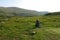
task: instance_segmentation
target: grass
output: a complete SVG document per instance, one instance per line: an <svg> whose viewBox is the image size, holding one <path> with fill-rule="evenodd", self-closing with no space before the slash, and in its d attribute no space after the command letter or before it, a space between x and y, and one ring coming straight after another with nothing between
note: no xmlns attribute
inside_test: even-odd
<svg viewBox="0 0 60 40"><path fill-rule="evenodd" d="M0 40L60 40L60 16L37 16L27 17L23 17L18 16L14 17L6 18L1 17L3 18L0 17L0 22L1 20L0 25ZM33 29L35 24L36 19L39 19L40 23L40 28L37 28ZM32 30L36 32L34 35L31 35L31 31L29 30ZM6 20L7 19L9 20Z"/></svg>

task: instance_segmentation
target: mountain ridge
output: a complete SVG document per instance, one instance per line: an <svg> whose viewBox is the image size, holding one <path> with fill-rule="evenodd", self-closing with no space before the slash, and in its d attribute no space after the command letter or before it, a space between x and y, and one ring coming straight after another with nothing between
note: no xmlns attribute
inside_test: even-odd
<svg viewBox="0 0 60 40"><path fill-rule="evenodd" d="M16 7L0 7L0 16L2 14L3 15L4 14L8 16L28 16L39 15L43 15L45 13L41 13L37 11L24 9Z"/></svg>

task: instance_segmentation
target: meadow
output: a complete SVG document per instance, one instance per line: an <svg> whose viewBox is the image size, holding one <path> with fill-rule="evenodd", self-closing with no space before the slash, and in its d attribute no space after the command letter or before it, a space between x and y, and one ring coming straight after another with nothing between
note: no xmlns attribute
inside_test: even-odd
<svg viewBox="0 0 60 40"><path fill-rule="evenodd" d="M56 15L54 16L34 16L26 17L28 16L24 17L20 16L8 17L0 17L0 40L60 40L60 15ZM35 22L38 18L40 22L40 28L34 28L35 26ZM31 35L31 31L29 30L32 30L36 32L34 35Z"/></svg>

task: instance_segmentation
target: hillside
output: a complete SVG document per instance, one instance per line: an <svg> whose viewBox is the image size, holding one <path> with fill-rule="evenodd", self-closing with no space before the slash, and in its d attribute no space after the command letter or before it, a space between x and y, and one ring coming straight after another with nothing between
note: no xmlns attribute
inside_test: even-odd
<svg viewBox="0 0 60 40"><path fill-rule="evenodd" d="M53 13L44 14L47 16L51 15L52 16L56 15L54 16L59 15L60 15L60 12L51 12Z"/></svg>
<svg viewBox="0 0 60 40"><path fill-rule="evenodd" d="M14 16L15 17L6 18L0 17L0 40L60 40L60 16L38 16L26 17ZM40 28L38 28L32 29L36 26L34 26L35 24L35 20L38 18L40 22ZM30 30L37 32L33 35L31 34L32 32Z"/></svg>
<svg viewBox="0 0 60 40"><path fill-rule="evenodd" d="M0 7L0 16L4 15L9 16L30 16L37 15L41 15L45 13L40 12L42 13L32 10L28 10L20 8L14 7Z"/></svg>

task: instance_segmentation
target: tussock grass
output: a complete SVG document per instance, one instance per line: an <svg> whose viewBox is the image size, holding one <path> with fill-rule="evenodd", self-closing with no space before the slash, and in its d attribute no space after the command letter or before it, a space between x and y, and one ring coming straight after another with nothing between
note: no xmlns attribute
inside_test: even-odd
<svg viewBox="0 0 60 40"><path fill-rule="evenodd" d="M27 17L23 17L18 16L14 17L6 18L9 20L4 20L6 19L2 17L0 20L0 40L60 40L60 16L37 16ZM38 19L39 19L40 23L40 28L34 28L35 26L34 27L35 23L35 20ZM33 35L32 36L30 30L37 32ZM3 18L4 21L2 21ZM3 23L2 24L2 22L3 22Z"/></svg>

